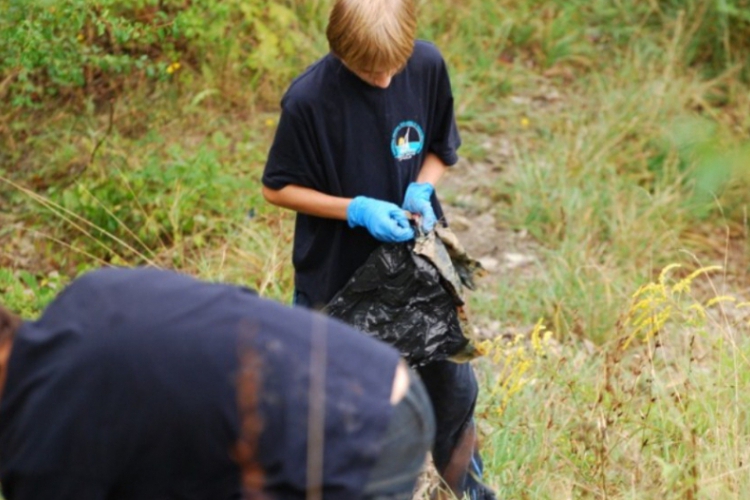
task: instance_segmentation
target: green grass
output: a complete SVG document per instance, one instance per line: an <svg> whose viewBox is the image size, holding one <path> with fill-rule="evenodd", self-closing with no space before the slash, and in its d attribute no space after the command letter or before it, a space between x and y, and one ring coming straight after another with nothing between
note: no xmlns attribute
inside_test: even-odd
<svg viewBox="0 0 750 500"><path fill-rule="evenodd" d="M569 366L557 364L554 373L535 374L535 386L516 398L513 405L501 417L486 415L486 421L503 423L486 434L485 441L489 470L493 471L491 482L497 485L502 496L508 498L648 498L660 495L669 498L685 498L697 480L690 468L697 452L692 448L692 430L680 424L690 417L680 408L654 406L629 398L621 402L628 412L623 414L609 401L597 403L597 386L588 384L605 370ZM716 460L725 445L721 441L703 444L700 448L701 457ZM695 408L697 414L720 425L731 424L726 421L716 422L716 416L721 414L716 407ZM729 471L738 470L727 456L718 469ZM648 411L658 412L658 417L643 424L641 415ZM671 394L662 394L658 401L669 401ZM730 474L729 479L741 478L741 474ZM537 417L541 411L544 419Z"/></svg>
<svg viewBox="0 0 750 500"><path fill-rule="evenodd" d="M742 56L750 31L742 17L711 2L511 1L468 0L463 3L421 2L421 35L439 45L450 66L465 159L496 165L498 177L478 182L499 228L527 232L537 258L532 265L487 283L471 296L470 311L479 322L496 322L525 336L541 317L553 334L543 356L535 350L511 357L496 343L497 360L488 357L476 363L483 387L478 408L489 480L505 498L743 498L748 488L748 333L747 295L750 251L747 194L750 183L750 95ZM187 63L174 78L124 87L111 106L94 95L49 102L34 109L0 106L0 294L4 303L33 318L68 280L90 268L108 264L153 264L257 288L262 295L289 303L293 289L290 256L293 215L266 205L260 194L260 176L277 118L276 102L288 80L324 48L320 2L306 2L287 11L266 14L263 26L299 28L303 33L293 39L269 38L264 43L240 30L211 57ZM633 294L674 262L684 265L664 282L671 285L701 266L720 265L723 271L695 278L692 291L649 306L673 305L658 334L620 347L633 331ZM735 296L738 302L707 305L712 296ZM461 194L445 190L442 198L455 203ZM287 53L302 42L305 50L292 57ZM502 141L509 147L502 156L494 148ZM246 56L259 49L253 68ZM698 303L706 318L695 317ZM743 7L742 0L722 4Z"/></svg>
<svg viewBox="0 0 750 500"><path fill-rule="evenodd" d="M525 356L513 355L515 349L503 350L498 363L508 366L503 373L514 374L527 361L522 387L504 408L485 391L479 405L479 414L484 416L487 460L503 498L741 498L749 485L747 444L750 436L746 411L750 346L746 338L748 313L740 321L735 314L749 305L745 302L738 310L732 302L708 305L685 292L663 294L663 290L675 289L676 282L667 280L641 306L666 298L671 311L657 336L644 341L641 335L625 349L624 340L631 337L633 325L625 321L619 329L619 337L597 350L578 343L549 342L540 354L527 349ZM495 387L502 381L497 376L497 363L479 363L486 389ZM698 285L707 278L697 278L693 284ZM659 310L646 308L650 314Z"/></svg>

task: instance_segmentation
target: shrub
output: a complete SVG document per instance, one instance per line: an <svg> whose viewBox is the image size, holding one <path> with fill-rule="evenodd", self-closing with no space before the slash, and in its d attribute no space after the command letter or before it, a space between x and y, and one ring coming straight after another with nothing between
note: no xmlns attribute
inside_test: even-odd
<svg viewBox="0 0 750 500"><path fill-rule="evenodd" d="M203 246L206 238L226 232L231 221L240 220L259 194L247 197L246 193L258 193L249 176L240 176L221 159L217 150L210 146L201 146L195 151L187 151L175 144L165 151L166 155L158 153L144 159L144 164L136 168L121 169L111 166L102 171L92 170L81 177L75 185L61 189L50 189L49 198L40 198L48 210L41 214L52 223L66 221L68 228L78 228L72 234L77 246L106 260L133 259L141 261L163 250L181 245L189 238L193 246Z"/></svg>
<svg viewBox="0 0 750 500"><path fill-rule="evenodd" d="M314 44L301 33L297 9L314 21L317 11L306 6L292 7L268 0L41 0L0 0L0 30L5 34L0 40L0 97L8 97L15 106L33 106L51 97L85 95L108 97L131 82L168 80L187 66L216 73L219 79L229 74L257 88L288 78L299 69L296 65Z"/></svg>

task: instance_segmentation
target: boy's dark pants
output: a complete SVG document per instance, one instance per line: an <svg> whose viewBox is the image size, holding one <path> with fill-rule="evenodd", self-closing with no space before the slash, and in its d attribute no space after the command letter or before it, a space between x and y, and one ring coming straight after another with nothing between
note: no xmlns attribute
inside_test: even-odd
<svg viewBox="0 0 750 500"><path fill-rule="evenodd" d="M432 454L435 467L454 492L463 492L471 490L481 478L482 470L482 463L477 449L473 417L478 391L478 384L472 367L469 363L459 364L448 361L438 361L416 369L428 393L434 409L436 424L436 436Z"/></svg>

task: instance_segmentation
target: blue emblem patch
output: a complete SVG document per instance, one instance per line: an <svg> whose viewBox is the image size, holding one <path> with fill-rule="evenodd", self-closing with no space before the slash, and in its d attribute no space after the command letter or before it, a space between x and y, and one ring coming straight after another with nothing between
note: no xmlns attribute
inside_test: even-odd
<svg viewBox="0 0 750 500"><path fill-rule="evenodd" d="M406 121L399 124L394 130L392 137L391 147L394 157L398 160L407 160L420 153L424 146L424 134L420 125L413 121Z"/></svg>

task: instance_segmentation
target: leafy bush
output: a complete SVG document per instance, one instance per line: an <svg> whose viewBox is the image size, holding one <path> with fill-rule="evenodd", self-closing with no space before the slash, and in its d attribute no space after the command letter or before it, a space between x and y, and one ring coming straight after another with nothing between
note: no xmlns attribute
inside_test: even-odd
<svg viewBox="0 0 750 500"><path fill-rule="evenodd" d="M214 137L214 144L201 146L194 152L189 152L175 144L164 153L151 154L140 168L118 169L111 166L104 171L92 171L81 177L75 185L60 189L51 189L45 204L50 211L43 216L53 222L67 221L69 229L78 228L71 233L79 247L106 260L135 258L141 261L162 250L174 247L190 238L196 246L204 245L206 237L227 232L229 221L242 219L253 199L258 197L257 190L248 184L253 181L247 176L238 176L236 171L229 169L219 156L223 139Z"/></svg>
<svg viewBox="0 0 750 500"><path fill-rule="evenodd" d="M15 106L30 106L58 96L86 96L109 97L130 83L169 81L186 68L204 74L216 88L249 87L264 100L274 100L293 76L326 50L323 35L328 3L291 0L0 0L0 32L0 97L8 97ZM641 38L643 28L670 36L681 33L680 56L687 64L701 65L714 73L739 65L747 78L750 68L750 0L663 0L654 2L600 0L596 2L545 0L531 0L520 5L505 1L470 0L463 6L423 3L420 15L421 35L439 42L444 48L453 68L484 74L497 72L496 61L511 61L519 56L546 69L561 62L585 67L597 61L593 51L621 46ZM509 83L501 78L497 86L500 93L507 92ZM477 59L468 64L465 57L469 52Z"/></svg>
<svg viewBox="0 0 750 500"><path fill-rule="evenodd" d="M63 95L88 86L96 86L102 91L113 85L113 77L138 70L156 77L161 60L168 59L175 50L169 24L153 25L140 15L147 2L135 2L129 16L112 10L118 3L112 0L93 2L82 0L65 0L57 2L37 0L1 0L0 8L5 14L0 20L0 27L6 35L0 41L0 73L14 104L24 106L43 101L45 97Z"/></svg>
<svg viewBox="0 0 750 500"><path fill-rule="evenodd" d="M295 7L268 0L0 0L0 30L5 34L0 40L0 97L7 95L15 106L28 106L43 102L46 98L80 93L108 97L130 80L164 81L188 65L198 70L210 69L219 79L229 74L256 87L287 79L298 70L297 65L314 44L300 32L300 21ZM316 12L308 6L299 6L298 10L314 21Z"/></svg>

